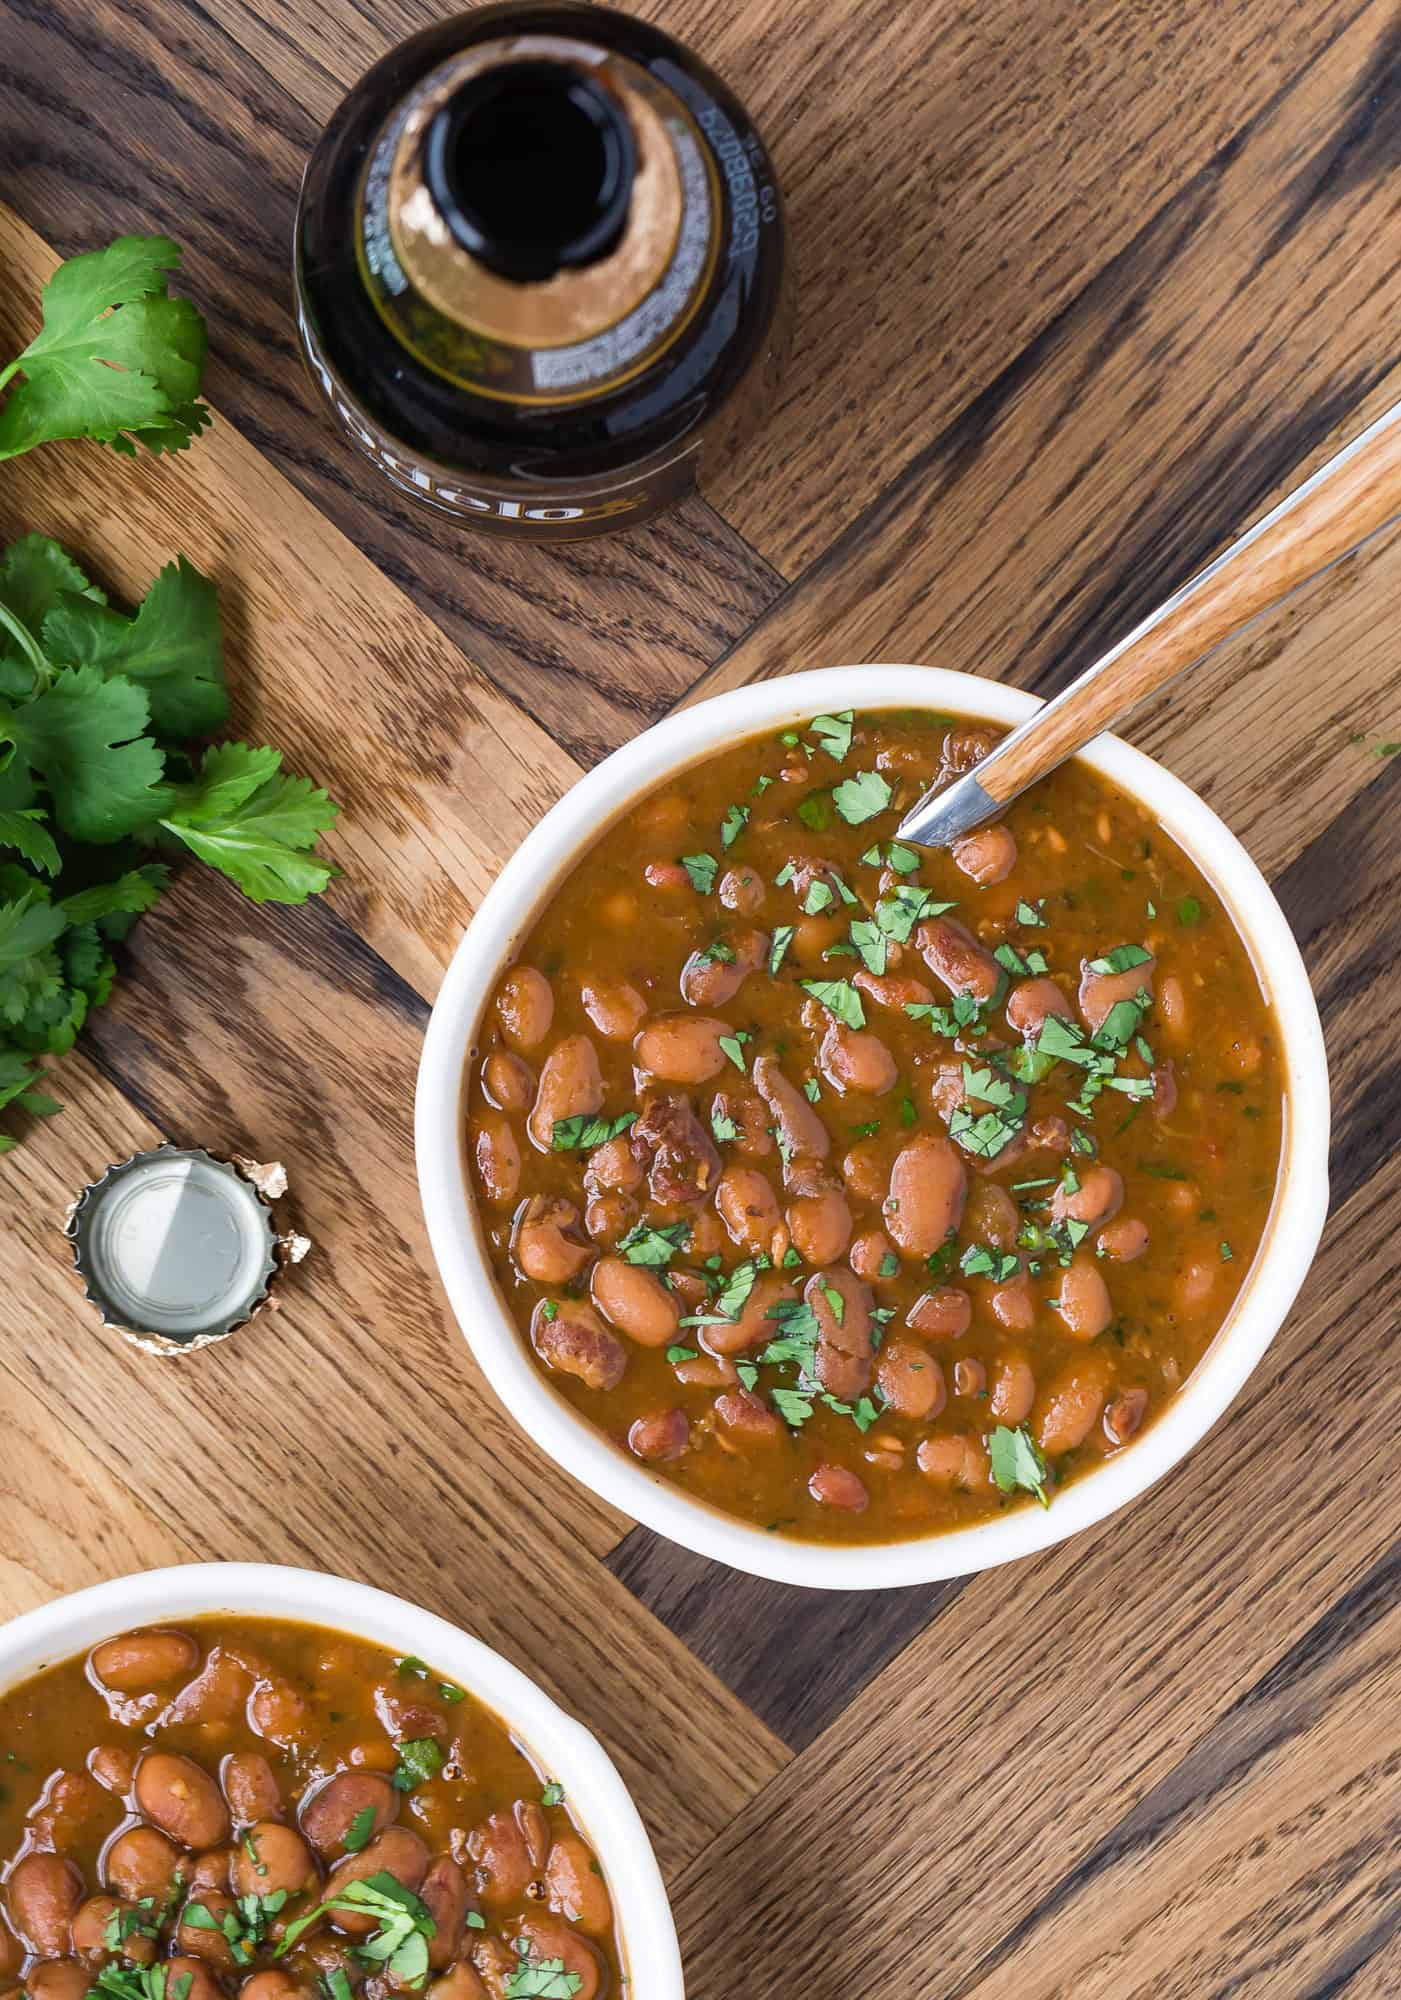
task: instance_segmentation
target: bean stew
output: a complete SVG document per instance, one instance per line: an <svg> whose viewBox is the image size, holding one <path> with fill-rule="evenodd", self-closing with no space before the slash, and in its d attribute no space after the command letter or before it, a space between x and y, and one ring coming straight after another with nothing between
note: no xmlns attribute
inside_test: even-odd
<svg viewBox="0 0 1401 2000"><path fill-rule="evenodd" d="M330 1630L269 1620L219 1617L116 1636L0 1695L0 1994L47 2000L396 2000L619 2000L625 1988L608 1886L559 1786L537 1770L494 1715L424 1662Z"/></svg>
<svg viewBox="0 0 1401 2000"><path fill-rule="evenodd" d="M1058 1487L1125 1447L1162 1411L1202 1356L1246 1279L1270 1211L1282 1144L1283 1070L1274 1019L1244 944L1202 873L1142 807L1084 764L1073 761L945 855L894 841L900 814L932 783L950 781L993 747L997 731L948 717L902 712L832 715L739 744L677 776L610 825L529 928L482 1024L466 1082L467 1143L496 1278L538 1365L572 1405L659 1476L746 1522L812 1541L886 1541L976 1523L1014 1504L1050 1504Z"/></svg>

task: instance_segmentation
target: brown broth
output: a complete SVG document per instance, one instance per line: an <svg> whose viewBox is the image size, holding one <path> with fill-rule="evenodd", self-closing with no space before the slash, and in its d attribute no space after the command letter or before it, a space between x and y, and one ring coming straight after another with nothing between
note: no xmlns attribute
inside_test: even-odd
<svg viewBox="0 0 1401 2000"><path fill-rule="evenodd" d="M864 1031L887 1048L894 1080L878 1092L832 1087L832 1013L798 986L800 978L850 982L862 959L832 950L901 884L927 890L988 949L1038 952L1073 1009L1086 963L1127 944L1151 951L1153 998L1114 1073L1132 1089L1171 1062L1177 1100L1142 1102L1111 1083L1076 1116L1083 1067L1064 1061L1026 1089L1025 1127L1059 1119L1095 1152L1041 1148L966 1162L968 1194L955 1240L933 1256L888 1253L869 1289L880 1314L873 1372L892 1341L922 1349L947 1399L923 1418L849 1398L868 1427L808 1393L809 1415L750 1445L726 1429L713 1388L680 1380L667 1348L705 1349L707 1329L684 1326L662 1347L622 1339L622 1379L603 1388L551 1367L550 1383L623 1450L637 1422L679 1410L686 1449L649 1467L699 1499L765 1528L809 1540L860 1542L921 1535L980 1522L1029 1498L990 1477L987 1439L1019 1429L1045 1448L1047 1495L1104 1459L1163 1411L1201 1358L1246 1280L1269 1214L1281 1151L1284 1085L1275 1020L1240 935L1204 875L1140 805L1080 762L1066 765L1007 811L1017 859L1005 879L979 887L949 854L922 852L910 873L862 861L927 785L963 766L999 732L903 711L861 715L839 764L808 730L747 740L674 778L606 829L531 927L512 963L544 973L554 997L547 1037L519 1052L533 1088L543 1058L567 1036L588 1036L601 1066L600 1113L611 1121L640 1106L633 1037L600 1034L581 997L584 986L631 987L654 1018L700 1010L744 1038L713 1078L654 1087L687 1096L707 1128L720 1093L730 1113L748 1102L760 1151L742 1156L735 1139L717 1145L721 1172L740 1164L763 1173L782 1219L790 1196L768 1109L750 1082L756 1058L775 1053L789 1082L805 1086L832 1139L821 1173L844 1188L853 1238L886 1229L891 1161L912 1139L949 1130L934 1095L941 1065L966 1061L977 1074L1000 1043L1004 1061L1019 1045L999 999L957 1039L864 993ZM499 1008L486 1014L465 1084L469 1144L497 1282L527 1342L543 1335L541 1311L576 1317L592 1283L588 1261L568 1284L527 1277L512 1250L532 1197L570 1203L575 1219L564 1240L615 1256L626 1229L690 1224L691 1234L664 1267L667 1283L710 1295L750 1256L719 1220L708 1184L701 1202L658 1201L652 1181L590 1201L581 1181L589 1152L543 1150L483 1086L483 1064L512 1048ZM1116 1222L1144 1224L1148 1248L1130 1262L1101 1255L1098 1224L1074 1242L1045 1243L1056 1186L1103 1164L1123 1177ZM796 932L776 975L753 970L730 1001L688 1011L679 982L693 952L782 925ZM1105 1282L1112 1312L1102 1331L1080 1338L1055 1306L1071 1258L1076 1297ZM827 795L859 772L878 772L891 788L888 804L864 823L847 824ZM940 1286L967 1294L972 1323L959 1335L910 1327L917 1300ZM887 974L915 978L946 1011L954 998L921 953L924 926L888 952ZM854 897L805 916L811 877L775 881L793 860L828 864ZM808 1485L821 1465L856 1475L867 1498L859 1512L817 1500ZM758 1366L753 1385L762 1403L805 1386L794 1364ZM978 1244L1021 1268L1005 1286L959 1267ZM756 876L748 913L727 909L717 892L729 870ZM503 1123L520 1156L519 1174L485 1185ZM702 854L717 860L716 887L702 894L677 860ZM721 823L736 805L749 816L727 849ZM1022 1239L1004 1242L1009 1196ZM754 1369L761 1347L733 1357Z"/></svg>
<svg viewBox="0 0 1401 2000"><path fill-rule="evenodd" d="M218 2000L274 1967L287 1971L306 2000L346 2000L333 1975L341 1970L362 2000L438 1992L441 2000L503 2000L524 1937L528 1966L550 1957L561 1933L568 1971L578 1966L577 2000L616 2000L625 1989L621 1952L600 1870L571 1817L570 1806L493 1713L427 1665L337 1631L282 1621L222 1616L184 1620L175 1630L196 1643L196 1666L134 1695L103 1691L89 1654L51 1667L0 1695L0 1865L7 1922L0 1918L0 1993L25 1975L39 2000L65 1999L67 1973L35 1972L54 1952L26 1952L15 1865L36 1851L51 1850L75 1863L88 1898L108 1887L107 1858L118 1830L143 1824L131 1791L109 1790L94 1774L94 1753L172 1751L196 1762L218 1783L233 1752L266 1758L279 1796L276 1817L304 1830L313 1866L313 1890L291 1896L269 1921L266 1936L233 1964L213 1967L213 1990L194 1987L185 2000ZM289 1922L321 1900L327 1872L347 1847L335 1842L317 1857L310 1827L297 1811L326 1782L348 1772L385 1774L397 1811L389 1830L412 1829L428 1856L455 1858L465 1878L469 1911L446 1983L441 1969L395 1987L324 1919L281 1959L274 1946ZM483 1851L480 1835L492 1815L511 1816L523 1801L551 1847L513 1883L494 1857L508 1851L494 1836ZM596 1907L587 1912L591 1934L555 1910L561 1854L583 1861ZM438 1742L442 1768L397 1791L391 1774L406 1767L401 1743ZM211 1852L227 1860L258 1845L237 1812ZM120 1970L120 1953L100 1949L83 1960L88 1982ZM159 1961L170 1951L172 1916L150 1948ZM167 1906L175 1912L203 1892L188 1887ZM180 1866L188 1884L197 1857L183 1849ZM75 1996L84 1991L81 1975L68 1959Z"/></svg>

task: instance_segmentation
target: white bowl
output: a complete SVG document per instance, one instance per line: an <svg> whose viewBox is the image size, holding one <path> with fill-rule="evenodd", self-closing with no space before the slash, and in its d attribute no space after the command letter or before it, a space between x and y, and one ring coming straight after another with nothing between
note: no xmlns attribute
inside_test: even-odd
<svg viewBox="0 0 1401 2000"><path fill-rule="evenodd" d="M1309 1268L1326 1215L1329 1096L1324 1044L1308 976L1290 929L1265 880L1238 841L1200 798L1158 764L1114 737L1099 737L1082 758L1148 808L1208 878L1249 947L1279 1027L1287 1089L1283 1163L1267 1227L1253 1268L1227 1319L1185 1386L1134 1445L1075 1481L1045 1511L1029 1505L970 1528L896 1542L831 1547L769 1534L685 1494L615 1446L554 1391L535 1364L496 1287L468 1179L462 1132L462 1071L499 974L547 901L582 853L616 816L684 768L732 742L836 709L918 708L1016 725L1040 706L1033 696L990 680L930 668L871 665L814 671L750 685L673 714L612 754L570 790L520 845L477 911L456 952L433 1010L421 1058L416 1097L416 1149L420 1187L432 1248L458 1322L497 1395L530 1436L566 1469L616 1508L688 1548L765 1578L816 1587L865 1589L914 1584L975 1572L1054 1544L1127 1504L1175 1464L1226 1410L1282 1323Z"/></svg>
<svg viewBox="0 0 1401 2000"><path fill-rule="evenodd" d="M321 1625L423 1660L468 1691L496 1714L544 1772L563 1786L571 1808L599 1859L611 1894L634 1990L652 2000L685 2000L679 1947L665 1889L645 1827L614 1765L594 1738L509 1662L450 1623L384 1591L317 1572L275 1565L215 1562L154 1570L101 1584L66 1596L0 1625L0 1691L113 1635L147 1624L226 1612Z"/></svg>

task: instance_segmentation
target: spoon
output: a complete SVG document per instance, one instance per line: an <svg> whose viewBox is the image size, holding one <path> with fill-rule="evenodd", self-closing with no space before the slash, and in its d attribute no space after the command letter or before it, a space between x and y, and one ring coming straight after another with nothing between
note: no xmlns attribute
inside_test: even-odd
<svg viewBox="0 0 1401 2000"><path fill-rule="evenodd" d="M1132 708L1401 515L1401 408L1400 403L1386 412L1028 720L1013 731L970 771L943 790L930 790L909 810L897 831L898 840L942 848L999 814L1015 798Z"/></svg>

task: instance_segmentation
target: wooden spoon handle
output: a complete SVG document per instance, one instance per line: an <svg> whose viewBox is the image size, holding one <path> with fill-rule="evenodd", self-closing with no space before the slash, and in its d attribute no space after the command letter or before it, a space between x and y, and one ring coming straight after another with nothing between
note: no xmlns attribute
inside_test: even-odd
<svg viewBox="0 0 1401 2000"><path fill-rule="evenodd" d="M1401 514L1401 404L1384 414L1080 676L1064 692L1006 738L960 783L913 808L900 829L900 837L941 845L989 817L1134 706ZM961 811L954 796L968 788Z"/></svg>

